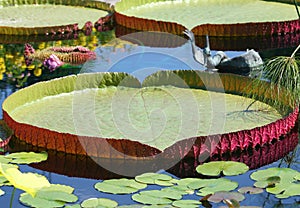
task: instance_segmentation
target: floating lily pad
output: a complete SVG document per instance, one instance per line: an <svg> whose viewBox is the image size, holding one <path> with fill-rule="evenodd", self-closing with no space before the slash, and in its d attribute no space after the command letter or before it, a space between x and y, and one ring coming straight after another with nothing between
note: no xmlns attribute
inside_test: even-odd
<svg viewBox="0 0 300 208"><path fill-rule="evenodd" d="M113 208L119 205L118 204L116 201L110 199L104 198L92 198L85 200L81 203L81 207L86 208Z"/></svg>
<svg viewBox="0 0 300 208"><path fill-rule="evenodd" d="M248 171L249 169L249 167L245 164L240 162L228 161L213 161L211 162L205 163L201 165L197 166L196 171L204 175L215 176L217 176L221 174L222 171L224 175L228 175L230 176L242 174Z"/></svg>
<svg viewBox="0 0 300 208"><path fill-rule="evenodd" d="M175 185L165 188L161 189L163 192L163 190L165 191L176 192L182 195L193 194L194 194L194 190L186 186L182 185Z"/></svg>
<svg viewBox="0 0 300 208"><path fill-rule="evenodd" d="M35 196L37 191L42 188L44 187L48 187L51 185L50 184L46 177L33 173L23 173L18 170L18 168L12 166L7 164L1 164L0 162L0 170L1 172L12 185L17 188L25 191L31 195L31 196Z"/></svg>
<svg viewBox="0 0 300 208"><path fill-rule="evenodd" d="M299 196L300 194L300 184L298 183L281 182L277 184L273 187L270 187L265 190L268 192L274 194L278 198L286 198L294 196Z"/></svg>
<svg viewBox="0 0 300 208"><path fill-rule="evenodd" d="M265 188L267 192L274 194L279 198L287 198L291 196L295 196L300 195L299 189L300 190L299 178L300 172L297 171L289 168L268 168L270 169L260 170L255 172L250 175L251 178L255 180L254 186L258 187Z"/></svg>
<svg viewBox="0 0 300 208"><path fill-rule="evenodd" d="M107 11L97 9L103 7L103 10L107 4L106 8L110 10L107 3L95 1L93 6L98 8L87 8L92 6L87 3L87 7L83 7L85 2L81 3L81 8L75 3L73 7L71 1L67 5L51 4L47 1L39 2L41 4L31 4L23 1L23 4L19 1L17 6L15 5L16 1L7 0L9 1L0 2L1 9L0 10L0 16L2 16L0 26L0 34L19 35L35 35L40 34L44 35L48 33L66 33L75 32L84 27L85 23L89 21L93 23L97 21L100 17L104 17L108 15Z"/></svg>
<svg viewBox="0 0 300 208"><path fill-rule="evenodd" d="M48 155L47 152L36 153L34 152L20 152L16 153L10 153L4 157L11 160L10 163L19 164L25 164L36 163L47 160Z"/></svg>
<svg viewBox="0 0 300 208"><path fill-rule="evenodd" d="M290 4L269 1L251 0L224 0L206 1L202 0L186 1L175 1L162 0L158 1L148 0L139 0L135 1L123 0L115 5L116 14L116 20L118 24L135 29L142 30L152 30L176 33L181 34L184 27L190 29L195 29L196 34L201 35L209 34L215 36L246 36L262 34L266 34L270 35L276 32L280 33L280 29L284 29L284 21L292 27L298 18L296 10L294 5ZM264 26L266 31L260 31L256 29ZM298 29L290 28L290 33ZM278 29L278 22L282 23ZM294 20L294 22L289 22Z"/></svg>
<svg viewBox="0 0 300 208"><path fill-rule="evenodd" d="M79 198L73 194L72 193L74 189L73 187L57 184L51 184L50 186L41 188L42 189L37 190L37 191L34 197L28 193L24 193L20 195L20 202L24 204L33 207L61 207L65 205L63 204L76 202Z"/></svg>
<svg viewBox="0 0 300 208"><path fill-rule="evenodd" d="M195 71L178 71L160 72L148 77L144 83L145 87L141 88L137 79L124 73L106 73L84 74L66 77L36 84L15 93L3 102L4 118L15 133L17 137L34 145L76 154L88 154L93 156L111 158L124 158L124 154L137 157L146 157L162 153L170 158L177 156L181 157L188 152L173 150L180 141L213 134L226 134L228 139L221 144L227 145L222 151L228 151L234 147L228 146L228 141L235 138L233 133L247 128L255 130L259 126L270 125L283 117L274 108L258 101L251 105L251 109L255 112L255 119L235 117L229 117L224 120L224 128L211 128L209 120L213 119L211 107L211 102L217 102L222 115L238 111L243 112L253 100L244 97L216 92L206 91L198 89L202 87L201 80L195 81L197 76L210 80L211 88L215 89L221 84L226 90L226 86L231 89L232 84L225 85L226 81L234 79L238 88L240 77L222 77L222 84L211 75ZM197 89L189 89L177 86L176 82L166 78L181 75L185 83L189 83L193 86L198 83ZM238 138L241 142L245 141L245 144L240 144L235 148L244 148L256 141L245 140ZM179 147L190 150L192 143L187 142L190 147ZM225 103L220 104L220 99L224 96ZM276 131L272 131L272 134L281 135ZM217 101L209 97L218 98ZM293 121L288 123L293 126ZM247 81L243 79L243 85ZM25 124L27 130L23 130ZM266 132L270 129L266 127ZM43 106L52 106L47 108ZM264 142L268 142L267 138Z"/></svg>
<svg viewBox="0 0 300 208"><path fill-rule="evenodd" d="M208 201L216 203L219 203L223 201L224 200L235 200L239 202L244 200L245 198L246 197L242 194L237 192L228 192L223 191L219 192L216 192L208 198Z"/></svg>
<svg viewBox="0 0 300 208"><path fill-rule="evenodd" d="M36 197L32 197L30 194L26 193L22 193L19 199L21 203L27 206L32 207L39 207L48 208L63 207L65 204L65 202L59 201L50 201L46 199Z"/></svg>
<svg viewBox="0 0 300 208"><path fill-rule="evenodd" d="M300 174L300 172L297 171L289 168L279 168L273 167L275 168L270 168L263 170L259 170L255 172L250 175L250 178L257 181L257 183L261 182L267 185L265 187L271 182L277 183L280 182L291 182L296 181ZM265 188L263 187L259 186L262 188Z"/></svg>
<svg viewBox="0 0 300 208"><path fill-rule="evenodd" d="M66 208L83 208L78 204L74 204L76 205L68 205L64 207Z"/></svg>
<svg viewBox="0 0 300 208"><path fill-rule="evenodd" d="M196 190L196 189L199 190L196 194L202 196L204 196L215 193L215 192L226 191L231 191L237 188L238 187L238 183L225 178L220 178L218 179L203 179L197 182L192 183L188 184L188 188L189 187Z"/></svg>
<svg viewBox="0 0 300 208"><path fill-rule="evenodd" d="M136 194L132 195L132 198L133 200L143 204L158 205L160 205L171 204L173 200L177 200L182 198L182 195L178 194L178 193L156 190L151 190L149 191L143 191Z"/></svg>
<svg viewBox="0 0 300 208"><path fill-rule="evenodd" d="M135 177L135 180L141 183L150 184L154 184L162 186L170 186L174 185L175 182L171 176L165 174L153 173L145 173L141 175Z"/></svg>
<svg viewBox="0 0 300 208"><path fill-rule="evenodd" d="M102 182L99 182L95 184L95 188L99 191L108 193L117 194L128 194L136 192L147 187L147 185L142 183L137 182L133 179L128 179L122 178L124 179L116 179L106 180Z"/></svg>
<svg viewBox="0 0 300 208"><path fill-rule="evenodd" d="M177 200L179 201L175 201L171 204L175 207L182 208L198 208L201 203L200 201L192 200Z"/></svg>

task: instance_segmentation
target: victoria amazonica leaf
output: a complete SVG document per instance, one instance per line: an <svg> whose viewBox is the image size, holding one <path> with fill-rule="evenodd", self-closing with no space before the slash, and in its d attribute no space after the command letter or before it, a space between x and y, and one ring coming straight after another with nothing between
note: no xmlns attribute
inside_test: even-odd
<svg viewBox="0 0 300 208"><path fill-rule="evenodd" d="M124 0L116 5L116 11L127 16L133 16L139 18L149 19L159 21L175 22L184 26L189 29L191 29L198 25L205 24L231 24L255 22L265 22L294 20L298 18L297 13L293 4L287 4L269 1L251 0L218 0L210 1L204 0L180 1L160 0L162 1L141 0L132 2L129 0Z"/></svg>
<svg viewBox="0 0 300 208"><path fill-rule="evenodd" d="M205 136L213 134L220 134L242 130L249 129L268 124L283 117L277 111L266 104L257 101L251 107L251 111L245 113L245 110L253 100L240 96L196 89L190 89L167 86L138 88L122 87L114 87L110 86L102 88L89 88L45 97L17 107L10 114L17 122L24 123L51 130L56 132L67 133L83 136L133 140L154 147L162 151L177 142L185 139L197 136ZM213 119L218 119L219 125L212 125Z"/></svg>
<svg viewBox="0 0 300 208"><path fill-rule="evenodd" d="M34 4L36 5L23 5L4 7L0 8L0 13L1 19L0 26L21 27L44 27L66 25L78 23L79 28L82 28L87 21L95 22L101 17L107 16L108 12L90 8L70 6L60 5L52 5L48 4L42 5Z"/></svg>

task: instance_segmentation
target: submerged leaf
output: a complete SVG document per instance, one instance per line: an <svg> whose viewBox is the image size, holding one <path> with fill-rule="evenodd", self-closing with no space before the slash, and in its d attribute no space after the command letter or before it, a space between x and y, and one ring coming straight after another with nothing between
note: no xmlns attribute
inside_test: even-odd
<svg viewBox="0 0 300 208"><path fill-rule="evenodd" d="M241 187L243 188L239 188L238 191L238 192L243 193L258 194L263 192L263 189L262 188L248 187Z"/></svg>
<svg viewBox="0 0 300 208"><path fill-rule="evenodd" d="M81 207L84 208L113 208L119 205L118 204L116 201L110 199L104 198L91 198L86 200L85 200L81 203Z"/></svg>
<svg viewBox="0 0 300 208"><path fill-rule="evenodd" d="M220 191L222 192L217 192L212 195L208 198L208 201L216 203L219 203L224 200L230 200L243 201L245 198L243 194L236 192L230 192Z"/></svg>
<svg viewBox="0 0 300 208"><path fill-rule="evenodd" d="M205 163L201 165L199 165L196 169L197 172L204 175L214 176L218 176L223 170L223 174L225 175L229 175L230 176L242 174L248 171L249 169L249 167L245 164L240 162L230 161L213 161L211 162Z"/></svg>
<svg viewBox="0 0 300 208"><path fill-rule="evenodd" d="M51 185L50 184L46 177L33 173L23 173L19 171L16 167L12 167L11 165L7 164L1 164L0 162L0 170L2 173L13 186L20 189L25 191L31 195L34 196L38 190L44 187L48 187Z"/></svg>
<svg viewBox="0 0 300 208"><path fill-rule="evenodd" d="M95 188L99 191L115 194L128 194L136 192L147 187L147 185L142 183L137 182L133 179L128 179L122 178L124 179L118 179L104 180L103 182L99 182L95 184Z"/></svg>

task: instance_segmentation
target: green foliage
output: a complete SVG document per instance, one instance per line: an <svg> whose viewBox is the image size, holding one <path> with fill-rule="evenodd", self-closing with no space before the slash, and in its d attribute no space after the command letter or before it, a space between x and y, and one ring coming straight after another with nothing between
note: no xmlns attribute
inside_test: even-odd
<svg viewBox="0 0 300 208"><path fill-rule="evenodd" d="M145 173L143 174L135 177L135 179L136 181L141 183L150 184L154 184L162 186L172 186L176 182L172 177L165 174L153 173Z"/></svg>
<svg viewBox="0 0 300 208"><path fill-rule="evenodd" d="M288 197L300 195L300 183L299 185L300 172L297 171L289 168L268 168L270 169L260 170L255 172L250 175L251 178L256 181L254 184L254 186L262 188L266 188L266 191L273 194L278 198L288 198Z"/></svg>
<svg viewBox="0 0 300 208"><path fill-rule="evenodd" d="M265 91L265 93L271 95L268 97L260 97L261 100L268 101L273 100L273 105L277 106L281 108L286 108L286 104L281 102L283 96L289 99L284 101L292 107L299 105L300 101L300 69L299 65L300 61L296 56L296 54L300 47L300 44L295 50L291 56L280 56L273 58L269 60L265 63L261 73L253 82L253 90L249 89L249 94L255 97L255 93L252 93L259 87L261 87L261 90ZM269 87L265 87L264 83L266 79L271 82Z"/></svg>
<svg viewBox="0 0 300 208"><path fill-rule="evenodd" d="M113 208L117 206L119 204L115 201L110 199L102 198L91 198L86 200L85 200L81 203L81 207L84 208Z"/></svg>
<svg viewBox="0 0 300 208"><path fill-rule="evenodd" d="M116 179L106 180L102 182L99 182L95 184L95 188L99 191L106 192L104 193L121 194L128 194L136 192L147 187L147 186L148 185L137 182L133 179L128 179L122 178L124 179Z"/></svg>
<svg viewBox="0 0 300 208"><path fill-rule="evenodd" d="M249 169L249 167L243 163L239 162L231 161L215 161L211 162L205 163L204 164L197 166L196 171L201 174L211 176L217 176L221 174L222 171L224 175L226 175L230 176L242 174L248 171Z"/></svg>
<svg viewBox="0 0 300 208"><path fill-rule="evenodd" d="M16 153L11 153L7 155L4 156L4 158L8 159L10 163L19 164L25 164L36 163L47 160L48 155L47 152L36 153L34 152L18 152Z"/></svg>
<svg viewBox="0 0 300 208"><path fill-rule="evenodd" d="M182 208L198 208L201 203L200 201L192 200L180 200L179 201L175 201L171 204L175 207Z"/></svg>

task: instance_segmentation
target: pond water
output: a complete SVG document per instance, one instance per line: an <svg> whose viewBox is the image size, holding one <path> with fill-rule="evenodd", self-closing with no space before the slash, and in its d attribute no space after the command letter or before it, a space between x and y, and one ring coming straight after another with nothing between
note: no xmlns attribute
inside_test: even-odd
<svg viewBox="0 0 300 208"><path fill-rule="evenodd" d="M7 96L21 88L37 82L51 79L71 74L108 71L113 72L127 72L135 76L141 81L151 74L158 70L189 69L203 70L203 67L194 61L190 44L186 39L174 35L141 33L127 33L121 34L114 30L100 33L93 33L90 37L82 34L75 38L65 37L53 37L48 40L42 37L31 39L27 37L6 37L0 40L0 63L1 77L0 86L2 103ZM79 197L79 202L92 197L103 197L116 200L121 205L135 204L128 195L113 195L100 193L94 189L94 185L98 180L123 177L116 172L110 172L97 164L111 164L110 161L98 161L94 158L82 157L50 151L48 161L37 164L20 166L21 172L35 172L46 176L50 182L69 185L75 188L74 194ZM240 186L252 186L253 182L248 176L258 169L265 169L269 167L290 167L300 172L300 146L294 138L287 137L278 142L248 151L212 158L212 160L222 159L227 160L231 159L244 162L250 166L252 170L242 175L229 178L238 182ZM81 45L89 48L97 53L97 59L86 63L82 66L70 66L58 69L53 72L41 68L41 63L37 63L29 69L24 66L23 47L25 42L31 43L35 49L43 49L50 46ZM240 204L249 206L272 207L299 207L300 201L300 196L284 199L278 199L265 192L258 195L247 195L246 199ZM157 170L180 178L184 177L199 176L195 172L195 161L184 160L167 170ZM9 207L11 202L13 207L20 208L24 206L18 202L18 197L21 191L17 190L13 196L11 187L2 187L6 194L0 197L1 207ZM256 48L264 59L277 55L285 55L290 53L297 45L290 45L284 48ZM41 149L20 142L17 138L12 138L8 152L25 151L41 151ZM120 169L128 167L139 169L139 164L130 164L125 161L115 161L114 165ZM223 49L230 58L240 54L248 48L237 50L235 46L227 50ZM8 133L1 127L0 136L4 139ZM272 40L265 40L264 44L269 46L273 44ZM199 199L199 196L192 195L187 198ZM299 130L295 127L294 132L297 136ZM149 189L159 188L151 185ZM286 157L288 150L290 152Z"/></svg>

